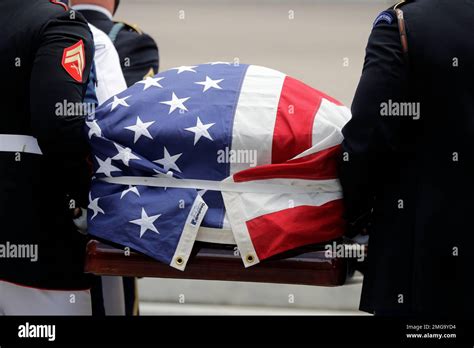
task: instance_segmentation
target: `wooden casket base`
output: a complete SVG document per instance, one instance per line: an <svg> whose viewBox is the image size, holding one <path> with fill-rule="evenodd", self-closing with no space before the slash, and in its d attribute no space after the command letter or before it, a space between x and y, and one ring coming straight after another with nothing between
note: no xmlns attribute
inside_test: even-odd
<svg viewBox="0 0 474 348"><path fill-rule="evenodd" d="M193 254L186 267L185 271L180 271L139 253L133 252L126 253L122 250L92 239L87 246L85 272L97 275L142 277L211 280L252 282L277 283L322 286L339 286L344 284L348 273L348 264L346 259L338 258L327 258L321 246L299 249L262 262L249 268L244 268L241 258L231 246L218 246L205 243L196 243Z"/></svg>

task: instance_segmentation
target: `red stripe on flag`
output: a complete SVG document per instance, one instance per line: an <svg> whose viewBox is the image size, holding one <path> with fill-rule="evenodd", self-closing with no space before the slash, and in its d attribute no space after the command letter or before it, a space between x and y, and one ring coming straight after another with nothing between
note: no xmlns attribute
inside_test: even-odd
<svg viewBox="0 0 474 348"><path fill-rule="evenodd" d="M272 150L272 163L282 163L304 151L312 146L312 128L315 115L321 104L321 97L317 91L297 80L287 76L284 81L278 107L273 135Z"/></svg>
<svg viewBox="0 0 474 348"><path fill-rule="evenodd" d="M289 250L291 250L302 246L326 242L339 238L344 234L345 224L343 218L343 201L341 199L329 202L321 206L301 206L287 209L255 218L246 223L253 245L260 260L262 260Z"/></svg>
<svg viewBox="0 0 474 348"><path fill-rule="evenodd" d="M234 174L234 182L243 182L256 180L288 178L293 179L324 180L335 179L337 176L339 158L341 151L341 145L335 146L301 158L284 163L278 164L263 165L254 168L250 168Z"/></svg>
<svg viewBox="0 0 474 348"><path fill-rule="evenodd" d="M284 81L278 107L275 123L272 145L272 163L282 163L310 148L312 144L313 122L321 104L322 97L338 105L342 105L340 102L313 88L297 80L287 76Z"/></svg>

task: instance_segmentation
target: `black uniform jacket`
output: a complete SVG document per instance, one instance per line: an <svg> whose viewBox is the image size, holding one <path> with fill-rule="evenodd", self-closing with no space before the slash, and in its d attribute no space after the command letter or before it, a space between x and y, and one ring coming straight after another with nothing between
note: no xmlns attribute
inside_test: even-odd
<svg viewBox="0 0 474 348"><path fill-rule="evenodd" d="M29 286L51 289L84 289L89 287L88 279L83 272L85 237L78 233L72 221L71 206L88 207L88 172L85 160L88 154L87 138L84 132L84 112L80 116L72 110L60 106L82 103L93 57L92 37L85 19L79 14L72 15L62 6L47 0L1 0L0 5L0 21L2 25L2 38L0 42L0 72L2 79L0 86L0 135L28 135L36 138L43 155L24 152L5 152L5 144L0 143L0 279ZM32 261L33 249L26 249L24 245L37 246L37 262Z"/></svg>
<svg viewBox="0 0 474 348"><path fill-rule="evenodd" d="M123 29L117 34L114 44L119 54L122 70L128 86L130 86L137 82L142 80L147 76L152 76L158 72L159 66L159 53L157 45L153 39L148 35L126 24ZM81 12L88 21L90 23L106 33L109 34L113 27L115 22L111 20L104 14L100 12L91 10L81 10Z"/></svg>
<svg viewBox="0 0 474 348"><path fill-rule="evenodd" d="M349 222L352 223L369 211L372 225L368 253L368 270L364 280L360 309L378 314L445 316L471 314L474 310L473 265L474 171L474 2L461 0L415 0L402 6L406 23L409 49L408 60L403 55L395 12L390 10L374 27L369 39L362 76L352 106L353 117L343 130L345 138L343 146L346 157L342 162L341 174Z"/></svg>

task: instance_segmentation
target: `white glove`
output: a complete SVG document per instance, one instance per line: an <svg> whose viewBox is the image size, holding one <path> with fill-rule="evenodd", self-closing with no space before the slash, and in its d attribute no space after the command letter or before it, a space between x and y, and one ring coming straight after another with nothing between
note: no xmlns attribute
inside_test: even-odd
<svg viewBox="0 0 474 348"><path fill-rule="evenodd" d="M75 219L73 219L74 224L75 224L78 229L78 232L84 235L87 235L87 210L83 208L79 208L81 209L81 215Z"/></svg>

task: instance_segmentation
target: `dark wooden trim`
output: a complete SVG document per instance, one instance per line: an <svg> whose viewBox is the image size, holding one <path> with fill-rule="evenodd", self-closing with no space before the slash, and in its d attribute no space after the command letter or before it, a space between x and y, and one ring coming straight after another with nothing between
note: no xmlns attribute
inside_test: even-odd
<svg viewBox="0 0 474 348"><path fill-rule="evenodd" d="M180 271L141 254L132 252L129 256L125 256L124 251L93 240L87 245L86 262L86 272L98 275L105 275L189 279L253 282L274 283L326 286L336 286L343 285L347 276L347 260L338 258L326 258L324 251L313 251L283 259L275 259L263 261L258 265L245 269L240 256L235 256L233 249L202 248L195 253L188 263L185 271Z"/></svg>

